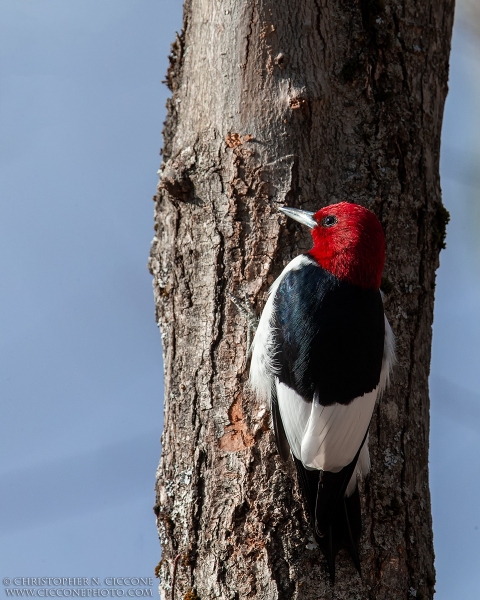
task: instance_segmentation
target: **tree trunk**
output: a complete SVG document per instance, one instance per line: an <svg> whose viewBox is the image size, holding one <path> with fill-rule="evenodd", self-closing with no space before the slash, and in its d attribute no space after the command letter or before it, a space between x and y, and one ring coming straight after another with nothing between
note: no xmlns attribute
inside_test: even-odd
<svg viewBox="0 0 480 600"><path fill-rule="evenodd" d="M248 300L260 313L271 283L292 258L310 247L310 234L280 215L277 207L285 205L312 210L344 199L359 203L376 212L388 238L384 285L386 312L397 338L398 362L389 391L378 404L370 430L372 474L361 489L364 530L361 544L362 580L345 554L338 555L335 599L382 599L433 598L435 577L428 472L429 403L428 388L435 274L448 216L442 204L439 180L439 150L454 5L453 0L365 0L334 2L319 0L186 0L182 35L174 42L167 82L172 91L164 133L163 161L156 203L156 231L151 255L158 323L162 331L165 371L165 424L162 456L158 470L156 510L163 558L159 567L162 599L306 599L333 598L323 557L312 541L292 465L283 465L277 454L267 408L259 403L247 385L246 321L227 294Z"/></svg>

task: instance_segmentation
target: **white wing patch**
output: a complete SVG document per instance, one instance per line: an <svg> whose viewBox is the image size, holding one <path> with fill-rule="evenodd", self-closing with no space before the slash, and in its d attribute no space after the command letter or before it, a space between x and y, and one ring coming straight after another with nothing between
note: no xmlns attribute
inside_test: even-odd
<svg viewBox="0 0 480 600"><path fill-rule="evenodd" d="M353 460L366 434L372 415L377 395L377 389L354 400L348 405L335 404L325 407L315 402L307 402L300 395L277 379L276 385L279 408L287 439L293 453L307 468L338 472ZM367 466L370 458L362 456L363 466Z"/></svg>
<svg viewBox="0 0 480 600"><path fill-rule="evenodd" d="M377 389L355 399L349 405L336 404L324 407L313 401L311 413L301 445L301 461L307 467L333 472L337 472L352 462L362 443L369 425L377 396Z"/></svg>
<svg viewBox="0 0 480 600"><path fill-rule="evenodd" d="M305 400L291 388L284 384L279 382L278 377L275 380L276 385L277 397L281 417L285 432L291 451L297 458L301 459L301 446L304 438L305 432L312 410L312 403Z"/></svg>

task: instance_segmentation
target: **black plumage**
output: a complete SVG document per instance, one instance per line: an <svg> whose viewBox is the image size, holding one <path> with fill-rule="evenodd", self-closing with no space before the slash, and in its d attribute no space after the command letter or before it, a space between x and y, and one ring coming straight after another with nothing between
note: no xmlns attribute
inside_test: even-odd
<svg viewBox="0 0 480 600"><path fill-rule="evenodd" d="M383 306L379 290L365 289L340 280L313 262L298 269L289 271L282 280L276 292L272 326L273 336L273 356L279 368L276 374L280 380L310 402L315 395L321 405L328 406L334 403L347 404L378 386L382 364L385 330Z"/></svg>

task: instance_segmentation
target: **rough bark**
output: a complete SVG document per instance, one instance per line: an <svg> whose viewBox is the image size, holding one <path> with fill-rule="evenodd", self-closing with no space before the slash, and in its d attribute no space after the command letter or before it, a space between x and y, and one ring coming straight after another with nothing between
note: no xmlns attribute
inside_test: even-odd
<svg viewBox="0 0 480 600"><path fill-rule="evenodd" d="M165 367L165 421L155 507L163 555L159 570L162 599L312 599L333 597L323 559L311 540L292 466L282 464L276 452L268 412L247 387L246 322L226 293L248 300L260 313L270 284L289 260L310 246L309 234L280 215L276 209L283 204L312 210L345 199L363 204L379 215L387 237L387 261L384 284L386 311L397 338L398 363L390 390L378 405L371 428L372 475L362 488L364 524L362 543L362 581L346 555L338 555L335 599L433 598L435 577L428 472L429 403L428 386L435 277L446 221L439 184L439 150L454 5L453 0L366 0L330 2L323 0L186 0L183 31L173 45L167 82L172 91L164 133L163 162L156 201L156 231L151 256L158 324L162 332Z"/></svg>

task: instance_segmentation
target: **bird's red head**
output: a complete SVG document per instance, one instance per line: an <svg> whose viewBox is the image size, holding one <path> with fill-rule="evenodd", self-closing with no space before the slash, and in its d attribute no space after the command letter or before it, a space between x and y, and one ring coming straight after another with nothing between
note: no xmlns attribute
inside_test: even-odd
<svg viewBox="0 0 480 600"><path fill-rule="evenodd" d="M340 279L365 288L379 288L385 261L385 239L381 224L373 212L357 204L343 202L325 207L316 212L313 217L317 224L312 230L314 245L309 254L324 268Z"/></svg>
<svg viewBox="0 0 480 600"><path fill-rule="evenodd" d="M314 213L297 209L281 208L282 212L311 228L314 245L309 254L317 261L320 266L342 280L364 288L379 288L385 260L385 240L383 230L376 216L369 210L357 204L342 202L325 207Z"/></svg>

